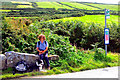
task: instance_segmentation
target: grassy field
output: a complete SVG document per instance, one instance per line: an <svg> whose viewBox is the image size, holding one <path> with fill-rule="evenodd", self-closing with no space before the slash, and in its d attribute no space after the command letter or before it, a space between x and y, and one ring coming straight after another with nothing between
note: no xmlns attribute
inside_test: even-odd
<svg viewBox="0 0 120 80"><path fill-rule="evenodd" d="M98 10L98 8L96 8L85 5L79 3L71 2L61 2L62 4L66 4L73 7L80 9L81 9L94 10Z"/></svg>
<svg viewBox="0 0 120 80"><path fill-rule="evenodd" d="M20 19L25 18L27 19L30 18L28 19L33 18L40 18L38 17L6 17L6 19L12 18L16 19Z"/></svg>
<svg viewBox="0 0 120 80"><path fill-rule="evenodd" d="M36 2L39 8L51 8L60 9L58 8L67 9L74 9L75 8L89 10L101 10L98 8L105 9L105 8L108 9L118 11L118 5L103 4L88 3L83 3L85 4L74 2L59 2L63 4L60 4L56 2ZM26 2L14 1L10 1L12 2L4 3L6 2L2 3L2 7L5 8L35 8L33 7L31 2ZM22 5L22 4L26 4L27 5ZM16 4L18 5L13 5ZM89 6L90 5L92 6Z"/></svg>
<svg viewBox="0 0 120 80"><path fill-rule="evenodd" d="M32 3L28 2L21 2L15 1L11 1L11 3L15 4L19 4L15 7L18 8L33 8ZM18 5L20 4L29 4L27 5Z"/></svg>
<svg viewBox="0 0 120 80"><path fill-rule="evenodd" d="M17 5L13 5L12 2L2 2L2 6L0 6L0 8L15 8L16 6Z"/></svg>
<svg viewBox="0 0 120 80"><path fill-rule="evenodd" d="M15 8L33 8L33 6L29 5L19 5Z"/></svg>
<svg viewBox="0 0 120 80"><path fill-rule="evenodd" d="M51 20L49 21L58 22L62 20L63 21L75 21L75 20L89 23L91 22L103 24L104 26L105 19L104 15L84 15L86 16L78 17L72 17L60 19ZM112 22L114 22L118 24L118 16L116 15L110 15L110 19L107 19L107 23L110 24Z"/></svg>
<svg viewBox="0 0 120 80"><path fill-rule="evenodd" d="M90 5L101 8L102 9L106 9L104 8L108 9L118 11L118 5L111 5L105 4L101 4L89 3L84 3Z"/></svg>
<svg viewBox="0 0 120 80"><path fill-rule="evenodd" d="M63 5L62 5L56 2L36 2L38 6L38 7L43 8L53 8L57 9L61 8L66 9L73 9L67 6Z"/></svg>
<svg viewBox="0 0 120 80"><path fill-rule="evenodd" d="M0 10L0 12L10 12L12 10Z"/></svg>
<svg viewBox="0 0 120 80"><path fill-rule="evenodd" d="M17 1L11 1L12 3L23 4L33 4L29 2L25 2L21 1L23 2Z"/></svg>

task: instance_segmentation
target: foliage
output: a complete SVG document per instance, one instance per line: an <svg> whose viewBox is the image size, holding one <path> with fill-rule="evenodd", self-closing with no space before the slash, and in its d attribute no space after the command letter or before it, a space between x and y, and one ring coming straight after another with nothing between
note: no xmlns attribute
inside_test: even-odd
<svg viewBox="0 0 120 80"><path fill-rule="evenodd" d="M77 46L77 47L81 47L85 49L90 49L94 48L90 45L95 43L98 42L101 44L98 47L104 48L104 23L103 25L104 21L104 16L102 15L85 15L87 16L79 17L73 17L61 19L51 20L45 22L43 21L38 24L36 23L38 22L36 22L31 25L36 26L42 28L48 28L53 31L53 33L64 36L68 36L70 37L69 39L71 44ZM108 21L107 27L110 28L110 45L108 46L108 50L111 51L115 51L119 52L119 41L118 41L120 37L118 29L119 29L118 23L116 23L116 18L117 20L118 16L115 16L111 15L112 19L108 20L107 23Z"/></svg>
<svg viewBox="0 0 120 80"><path fill-rule="evenodd" d="M8 71L3 71L4 74L0 77L2 77L2 80L6 79L17 78L21 77L22 76L28 76L43 75L51 75L64 73L75 72L87 70L99 68L103 68L107 67L118 66L118 54L115 54L114 52L114 54L110 52L108 53L108 57L112 58L111 59L111 61L106 62L99 60L94 60L94 56L93 58L94 55L94 52L90 50L89 53L87 50L85 54L85 51L83 55L82 54L83 60L84 63L79 66L80 67L75 68L71 67L68 63L68 61L64 60L62 60L62 64L56 67L52 68L53 69L46 71L48 72L44 72L40 71L42 72L35 71L27 73L22 73L24 74L16 73L14 76L12 73L8 73Z"/></svg>
<svg viewBox="0 0 120 80"><path fill-rule="evenodd" d="M1 48L3 48L2 53L9 51L15 50L14 51L27 53L34 54L32 53L36 54L37 53L36 48L36 42L38 41L37 36L42 33L45 34L46 38L46 39L49 43L49 53L51 54L55 54L59 55L62 60L66 60L70 66L75 67L80 65L81 62L82 64L82 59L79 55L80 50L78 53L75 46L70 45L69 37L64 36L60 36L56 34L50 34L52 33L50 29L44 28L40 29L40 25L39 27L37 26L33 26L35 25L31 26L30 24L30 26L25 23L25 21L31 22L30 21L22 19L20 19L20 20L14 22L13 19L12 21L5 20L3 21L2 30L2 43L3 47ZM54 68L55 64L57 66L62 64L62 61L59 61L59 63L52 64ZM20 24L15 24L18 23ZM13 25L13 21L14 23Z"/></svg>
<svg viewBox="0 0 120 80"><path fill-rule="evenodd" d="M95 60L99 60L104 61L111 62L111 58L105 55L105 51L101 48L97 48L99 44L98 42L96 43L94 44L96 45L91 45L94 47L95 55L94 53L94 58Z"/></svg>
<svg viewBox="0 0 120 80"><path fill-rule="evenodd" d="M102 21L104 21L104 16L102 15L90 15L84 16L84 11L86 15L87 14L95 14L100 12L88 10L84 9L80 11L80 9L71 9L73 10L65 9L58 9L58 7L57 6L57 10L53 8L45 9L31 9L28 8L24 9L24 7L17 11L12 11L6 16L38 16L37 18L35 17L34 19L26 18L15 19L15 18L12 19L2 16L2 45L2 53L6 52L7 51L14 51L28 53L32 54L36 54L36 42L38 41L37 36L42 33L46 36L46 39L49 43L49 55L52 54L56 54L60 56L60 59L57 61L50 61L50 65L52 69L45 73L41 72L33 72L21 74L12 75L11 71L13 70L9 68L9 69L3 72L4 75L1 77L4 79L14 78L22 76L46 75L47 74L57 74L69 72L73 72L87 70L92 69L101 68L109 66L118 66L118 56L117 54L113 54L110 52L106 58L105 54L105 52L102 48L104 48L104 36L103 32L104 28L104 25ZM112 43L108 46L108 50L114 51L118 51L120 45L118 41L120 37L120 35L118 29L118 21L116 20L118 16L113 16L112 14L112 20L108 20L108 24L107 25L110 29L110 43ZM76 3L71 3L74 4L73 8L74 7L79 8L81 7L75 6L75 4L83 5L82 4ZM93 51L89 50L85 51L84 49L92 49L93 47L91 46L94 46ZM83 48L83 50L79 50L79 48ZM98 42L99 45L98 45L94 43ZM53 3L59 5L61 5L57 3ZM87 6L88 9L90 9L90 7ZM51 19L57 19L55 20L50 20ZM92 45L90 44L95 44L95 45L90 46ZM36 6L38 5L34 6L32 7L38 7ZM66 17L71 17L69 18L64 18ZM28 11L25 9L28 9L29 9ZM70 5L69 8L71 8ZM10 15L13 14L15 15ZM64 19L59 19L62 18Z"/></svg>

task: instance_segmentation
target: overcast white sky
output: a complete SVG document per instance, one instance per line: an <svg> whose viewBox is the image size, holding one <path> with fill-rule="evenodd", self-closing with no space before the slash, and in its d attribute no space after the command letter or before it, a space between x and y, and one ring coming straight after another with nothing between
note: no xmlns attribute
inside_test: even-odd
<svg viewBox="0 0 120 80"><path fill-rule="evenodd" d="M120 0L70 0L73 1L77 1L88 2L92 2L103 3L107 3L110 4L108 3L113 4L118 4L118 3Z"/></svg>
<svg viewBox="0 0 120 80"><path fill-rule="evenodd" d="M39 1L37 2L50 1L54 1L67 2L74 1L87 2L94 2L101 3L114 4L118 4L118 1L120 5L120 0L15 0L18 1L33 1L31 2L35 1L33 2ZM11 1L15 1L13 0L0 0L2 2Z"/></svg>

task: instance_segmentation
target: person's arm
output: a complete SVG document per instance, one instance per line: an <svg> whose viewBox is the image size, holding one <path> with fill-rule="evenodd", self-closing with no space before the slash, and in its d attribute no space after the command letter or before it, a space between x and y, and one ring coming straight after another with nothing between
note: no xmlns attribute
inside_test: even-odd
<svg viewBox="0 0 120 80"><path fill-rule="evenodd" d="M46 47L46 48L42 53L46 52L48 49L48 47Z"/></svg>
<svg viewBox="0 0 120 80"><path fill-rule="evenodd" d="M43 52L41 51L40 51L38 47L36 48L38 52Z"/></svg>
<svg viewBox="0 0 120 80"><path fill-rule="evenodd" d="M36 48L39 53L39 55L42 54L42 50L41 52L38 47Z"/></svg>
<svg viewBox="0 0 120 80"><path fill-rule="evenodd" d="M38 41L37 44L36 48L39 53L43 52L41 50L40 52L38 45Z"/></svg>

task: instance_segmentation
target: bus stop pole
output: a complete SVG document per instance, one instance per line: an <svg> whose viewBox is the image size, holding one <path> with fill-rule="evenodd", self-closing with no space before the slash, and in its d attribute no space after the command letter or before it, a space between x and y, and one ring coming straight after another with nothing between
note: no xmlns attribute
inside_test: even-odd
<svg viewBox="0 0 120 80"><path fill-rule="evenodd" d="M106 17L106 7L105 10L105 28L107 28ZM107 44L105 44L105 54L107 57Z"/></svg>

